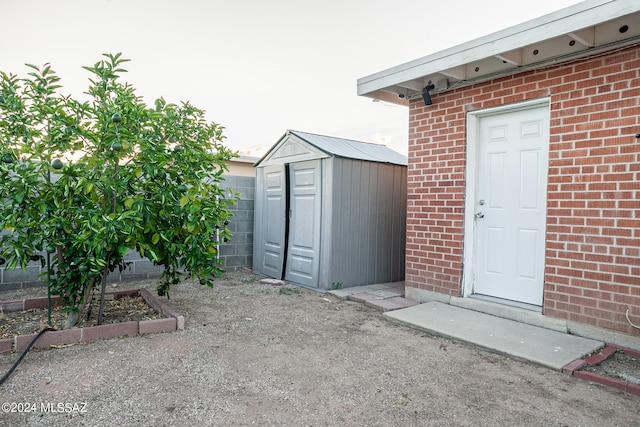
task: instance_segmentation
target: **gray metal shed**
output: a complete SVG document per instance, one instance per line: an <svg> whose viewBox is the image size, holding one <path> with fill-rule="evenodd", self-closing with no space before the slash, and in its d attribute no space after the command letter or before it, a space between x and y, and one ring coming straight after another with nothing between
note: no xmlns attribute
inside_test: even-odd
<svg viewBox="0 0 640 427"><path fill-rule="evenodd" d="M256 164L256 180L253 269L254 273L318 289L329 289L339 284L346 287L404 280L407 177L407 158L385 146L289 130L280 139Z"/></svg>

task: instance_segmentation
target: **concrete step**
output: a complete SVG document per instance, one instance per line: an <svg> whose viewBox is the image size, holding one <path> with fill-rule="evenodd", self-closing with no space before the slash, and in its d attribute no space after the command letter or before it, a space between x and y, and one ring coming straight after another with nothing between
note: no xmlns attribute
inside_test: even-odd
<svg viewBox="0 0 640 427"><path fill-rule="evenodd" d="M515 358L528 361L560 371L566 365L603 347L604 343L600 341L584 338L499 317L438 302L433 301L398 310L385 312L384 316L393 321L419 329L431 334L473 344Z"/></svg>

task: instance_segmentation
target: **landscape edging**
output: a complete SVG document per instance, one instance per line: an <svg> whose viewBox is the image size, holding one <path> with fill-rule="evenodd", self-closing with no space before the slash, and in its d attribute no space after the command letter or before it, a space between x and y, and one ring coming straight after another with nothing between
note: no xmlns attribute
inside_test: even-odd
<svg viewBox="0 0 640 427"><path fill-rule="evenodd" d="M157 299L145 288L109 292L104 297L108 299L119 299L125 297L142 296L148 305L155 311L165 317L158 319L133 321L50 331L45 332L34 344L32 348L46 349L52 346L58 346L74 344L81 342L90 342L100 339L107 339L126 336L132 336L153 333L171 332L184 329L184 317L167 305ZM48 306L49 297L40 297L18 300L0 301L0 311L6 313L34 309L44 309ZM37 334L18 335L11 338L0 339L0 354L15 351L23 351ZM52 307L60 303L60 298L52 295L51 299Z"/></svg>
<svg viewBox="0 0 640 427"><path fill-rule="evenodd" d="M584 380L618 389L620 390L640 397L640 385L633 384L626 381L621 380L601 375L597 373L583 370L586 367L590 367L602 362L615 354L618 350L632 357L640 358L640 351L612 344L608 344L596 354L590 356L585 359L579 359L567 365L563 368L563 372Z"/></svg>

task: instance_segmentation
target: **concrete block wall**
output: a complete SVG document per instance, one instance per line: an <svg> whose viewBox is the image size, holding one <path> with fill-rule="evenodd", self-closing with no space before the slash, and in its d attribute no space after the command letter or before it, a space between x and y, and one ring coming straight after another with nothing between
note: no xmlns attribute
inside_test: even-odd
<svg viewBox="0 0 640 427"><path fill-rule="evenodd" d="M235 206L229 206L234 216L230 219L228 227L233 235L229 241L219 246L220 256L224 262L224 267L226 271L234 271L244 267L252 268L253 247L254 208L255 188L256 177L242 176L226 176L224 181L222 187L240 193L240 199Z"/></svg>
<svg viewBox="0 0 640 427"><path fill-rule="evenodd" d="M235 271L243 267L251 268L253 251L253 232L255 185L255 177L241 176L225 176L225 180L222 184L223 188L239 192L241 198L236 205L229 207L234 215L230 220L228 226L233 235L230 241L220 244L219 249L225 271ZM46 267L42 269L40 261L29 263L26 270L19 269L7 269L3 266L0 267L0 291L39 286L43 284L40 274L46 271ZM159 277L162 272L162 268L153 264L148 258L142 258L136 251L132 251L124 258L129 264L128 268L120 272L116 270L109 275L108 282L112 283L125 281L146 279Z"/></svg>

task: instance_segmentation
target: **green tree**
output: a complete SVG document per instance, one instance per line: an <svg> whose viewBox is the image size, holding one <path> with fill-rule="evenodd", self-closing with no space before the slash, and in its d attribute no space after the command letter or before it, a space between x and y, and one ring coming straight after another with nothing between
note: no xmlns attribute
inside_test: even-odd
<svg viewBox="0 0 640 427"><path fill-rule="evenodd" d="M134 248L164 269L157 291L168 298L171 285L179 283L184 273L210 286L214 277L222 271L217 249L217 239L228 239L229 204L234 204L238 194L223 191L219 186L228 161L235 155L223 145L223 127L205 120L203 111L188 103L172 104L161 98L149 107L130 85L121 81L123 59L120 54L106 54L102 60L85 69L90 72L89 100L83 102L59 94L59 78L47 63L42 68L30 65L27 79L0 71L0 207L0 255L8 268L26 268L29 261L50 259L48 273L50 290L65 300L69 313L65 327L74 326L93 289L101 287L103 296L107 273L126 267L123 257Z"/></svg>

